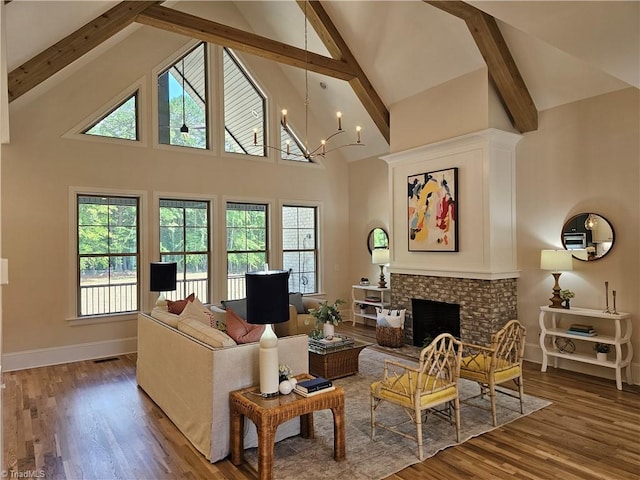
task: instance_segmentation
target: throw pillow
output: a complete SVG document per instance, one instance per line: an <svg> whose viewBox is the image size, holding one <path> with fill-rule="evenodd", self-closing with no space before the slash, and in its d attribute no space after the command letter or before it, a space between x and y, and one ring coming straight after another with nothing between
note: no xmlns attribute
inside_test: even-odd
<svg viewBox="0 0 640 480"><path fill-rule="evenodd" d="M221 303L226 311L230 308L234 310L235 313L243 319L247 318L246 298L235 300L223 300Z"/></svg>
<svg viewBox="0 0 640 480"><path fill-rule="evenodd" d="M302 294L300 293L290 293L289 296L289 304L294 306L295 307L298 314L302 314L306 313L304 305L302 299Z"/></svg>
<svg viewBox="0 0 640 480"><path fill-rule="evenodd" d="M188 302L184 309L179 316L180 319L186 318L190 318L199 321L207 326L210 326L210 319L206 314L204 306L200 307L199 308L195 302Z"/></svg>
<svg viewBox="0 0 640 480"><path fill-rule="evenodd" d="M176 328L180 317L176 315L169 312L165 309L160 307L155 307L151 310L150 314L152 317L165 323L170 326Z"/></svg>
<svg viewBox="0 0 640 480"><path fill-rule="evenodd" d="M235 341L223 332L203 324L199 321L195 319L187 317L188 318L182 318L178 323L178 330L204 343L216 348L227 347L236 345Z"/></svg>
<svg viewBox="0 0 640 480"><path fill-rule="evenodd" d="M195 297L195 293L189 294L189 296L182 300L174 301L167 301L168 311L175 314L180 315L186 306L188 302L192 302Z"/></svg>
<svg viewBox="0 0 640 480"><path fill-rule="evenodd" d="M265 329L265 325L252 325L238 315L235 311L230 308L226 308L226 316L227 334L237 342L238 344L255 342L259 341L261 336Z"/></svg>
<svg viewBox="0 0 640 480"><path fill-rule="evenodd" d="M398 310L385 309L380 307L376 307L377 319L377 326L384 327L400 328L404 328L404 324L405 316L406 309Z"/></svg>

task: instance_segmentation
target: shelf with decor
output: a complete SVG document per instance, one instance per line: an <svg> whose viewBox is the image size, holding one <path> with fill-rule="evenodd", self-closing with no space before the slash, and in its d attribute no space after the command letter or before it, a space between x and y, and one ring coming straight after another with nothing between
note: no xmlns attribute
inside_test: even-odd
<svg viewBox="0 0 640 480"><path fill-rule="evenodd" d="M631 314L622 312L614 313L605 313L599 310L574 307L567 309L541 306L539 315L540 335L540 344L542 352L542 364L541 371L545 373L550 356L553 360L553 366L557 369L557 359L566 359L615 369L616 385L618 389L622 390L622 369L626 368L626 377L627 383L632 384L631 371L631 363L633 355L633 348L630 340L632 331ZM557 338L567 339L573 342L584 342L591 343L594 347L598 344L610 346L614 354L614 359L599 359L594 355L588 355L584 353L563 351L558 346ZM598 333L592 336L570 332L572 321L594 321L594 331L603 328L608 331L612 329L609 325L613 324L613 334L604 334Z"/></svg>
<svg viewBox="0 0 640 480"><path fill-rule="evenodd" d="M376 285L362 285L358 284L352 286L352 306L353 310L352 321L355 326L357 316L358 318L377 320L377 315L368 311L378 307L389 307L390 303L390 288L381 288ZM365 305L365 314L361 310L360 305Z"/></svg>

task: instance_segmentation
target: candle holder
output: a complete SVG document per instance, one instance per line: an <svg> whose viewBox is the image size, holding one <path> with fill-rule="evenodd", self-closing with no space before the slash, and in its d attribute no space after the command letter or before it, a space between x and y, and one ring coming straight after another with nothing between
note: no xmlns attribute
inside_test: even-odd
<svg viewBox="0 0 640 480"><path fill-rule="evenodd" d="M603 313L607 313L607 314L611 313L611 311L609 307L609 301L608 294L609 296L608 289L608 281L605 281L605 295L606 307Z"/></svg>

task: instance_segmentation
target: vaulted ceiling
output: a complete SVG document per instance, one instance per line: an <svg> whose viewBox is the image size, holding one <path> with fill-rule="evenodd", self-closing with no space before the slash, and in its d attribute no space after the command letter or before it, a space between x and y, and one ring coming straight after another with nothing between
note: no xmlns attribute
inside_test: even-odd
<svg viewBox="0 0 640 480"><path fill-rule="evenodd" d="M640 88L640 1L566 2L513 1L411 1L324 1L307 3L307 18L318 34L309 33L310 69L314 73L311 95L327 96L344 111L369 115L370 146L364 154L383 154L389 139L388 109L392 104L486 65L497 90L517 129L523 132L537 129L537 111L631 86ZM303 1L255 1L225 2L226 7L238 10L247 23L234 29L224 27L219 17L203 19L190 14L195 2L202 12L202 2L175 1L159 2L132 2L124 8L114 1L38 1L14 0L5 6L10 98L26 101L97 55L144 24L219 43L295 66L303 64ZM294 69L282 67L289 76L295 77ZM77 36L67 36L83 28ZM327 88L319 88L320 80Z"/></svg>

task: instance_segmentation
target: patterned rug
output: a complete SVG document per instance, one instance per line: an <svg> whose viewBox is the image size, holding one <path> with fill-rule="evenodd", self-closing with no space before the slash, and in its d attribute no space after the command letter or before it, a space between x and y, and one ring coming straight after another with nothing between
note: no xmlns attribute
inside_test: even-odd
<svg viewBox="0 0 640 480"><path fill-rule="evenodd" d="M370 437L370 406L369 385L382 376L383 358L398 358L367 347L359 356L359 374L333 381L345 389L346 443L346 461L338 462L333 461L333 418L329 410L314 413L315 439L305 439L298 436L286 439L275 445L274 476L276 480L343 478L369 480L382 479L406 467L418 462L416 442L380 428L376 432L376 439L372 441ZM472 406L475 401L488 406L488 398L463 401L479 394L479 388L476 383L460 379L461 414L461 442L480 435L493 429L490 411ZM425 459L456 443L454 426L434 415L429 415L423 427ZM497 414L499 426L521 418L518 399L498 394L497 399ZM377 415L384 416L385 422L393 422L394 416L400 421L407 417L402 410L384 403L377 410ZM525 416L548 405L552 402L525 395ZM245 460L257 470L257 448L245 450ZM404 364L413 364L408 360L401 360ZM415 433L413 425L409 423L409 428ZM412 357L411 352L402 352Z"/></svg>

